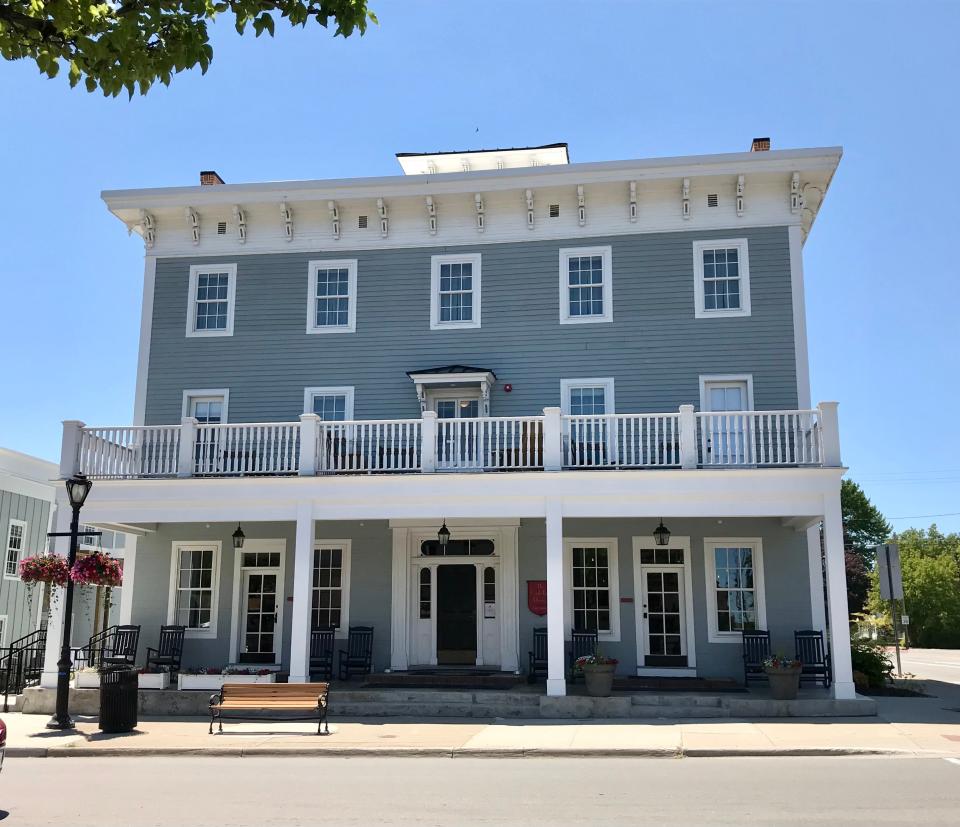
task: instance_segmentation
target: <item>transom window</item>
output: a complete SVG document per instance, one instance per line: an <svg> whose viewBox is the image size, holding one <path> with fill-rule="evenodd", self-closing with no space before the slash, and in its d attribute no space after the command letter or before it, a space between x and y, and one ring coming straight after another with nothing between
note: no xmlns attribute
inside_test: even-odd
<svg viewBox="0 0 960 827"><path fill-rule="evenodd" d="M357 260L339 260L337 261L311 261L309 267L309 299L307 333L324 333L351 332L355 331L356 284Z"/></svg>
<svg viewBox="0 0 960 827"><path fill-rule="evenodd" d="M216 622L217 573L220 549L218 544L191 543L176 546L174 551L176 568L175 579L173 622L190 630L207 633L211 636L215 634Z"/></svg>
<svg viewBox="0 0 960 827"><path fill-rule="evenodd" d="M9 578L19 578L19 564L24 545L27 523L21 520L11 519L9 523L7 538L4 575Z"/></svg>
<svg viewBox="0 0 960 827"><path fill-rule="evenodd" d="M228 336L233 334L236 264L229 265L195 266L190 267L190 294L188 311L187 336Z"/></svg>
<svg viewBox="0 0 960 827"><path fill-rule="evenodd" d="M705 541L705 557L710 617L710 636L714 642L726 639L740 640L742 632L766 627L762 582L762 552L759 540L730 540L718 539Z"/></svg>
<svg viewBox="0 0 960 827"><path fill-rule="evenodd" d="M427 540L421 543L421 555L426 556L489 556L494 554L495 550L494 540L485 539L458 539L450 538L445 546L441 546L438 540Z"/></svg>
<svg viewBox="0 0 960 827"><path fill-rule="evenodd" d="M749 270L747 240L694 242L695 278L696 317L750 315Z"/></svg>
<svg viewBox="0 0 960 827"><path fill-rule="evenodd" d="M353 419L354 395L354 387L329 387L325 388L307 388L305 395L305 412L317 414L323 422L337 422Z"/></svg>
<svg viewBox="0 0 960 827"><path fill-rule="evenodd" d="M312 597L312 628L329 627L339 628L342 624L343 596L343 570L344 558L343 549L336 547L329 548L321 547L314 550Z"/></svg>
<svg viewBox="0 0 960 827"><path fill-rule="evenodd" d="M463 256L432 256L432 267L431 328L462 327L480 327L480 313L481 255L475 254Z"/></svg>
<svg viewBox="0 0 960 827"><path fill-rule="evenodd" d="M611 262L612 256L610 247L561 249L560 254L560 323L612 322L612 281Z"/></svg>
<svg viewBox="0 0 960 827"><path fill-rule="evenodd" d="M242 555L242 566L252 568L276 568L280 566L280 561L281 557L280 552L244 552Z"/></svg>
<svg viewBox="0 0 960 827"><path fill-rule="evenodd" d="M640 563L646 565L682 565L684 562L684 550L680 548L672 548L659 547L653 548L640 549Z"/></svg>

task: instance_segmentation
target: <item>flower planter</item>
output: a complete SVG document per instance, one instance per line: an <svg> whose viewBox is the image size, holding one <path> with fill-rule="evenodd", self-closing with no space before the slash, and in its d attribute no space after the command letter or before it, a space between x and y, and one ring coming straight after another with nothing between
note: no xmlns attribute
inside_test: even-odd
<svg viewBox="0 0 960 827"><path fill-rule="evenodd" d="M777 700L791 700L796 699L799 689L799 684L801 669L800 665L792 668L778 669L767 667L765 671L768 678L771 697Z"/></svg>
<svg viewBox="0 0 960 827"><path fill-rule="evenodd" d="M76 672L75 683L75 688L80 689L100 689L100 677L99 672L90 670L85 670Z"/></svg>
<svg viewBox="0 0 960 827"><path fill-rule="evenodd" d="M181 673L178 677L178 690L198 690L217 691L223 684L232 683L252 684L257 683L274 683L276 679L276 673L271 673L264 675L194 675Z"/></svg>
<svg viewBox="0 0 960 827"><path fill-rule="evenodd" d="M616 664L583 664L582 669L586 686L587 694L593 697L607 697L611 694Z"/></svg>
<svg viewBox="0 0 960 827"><path fill-rule="evenodd" d="M170 673L164 671L155 673L138 673L138 687L141 689L151 689L162 690L167 689L170 685Z"/></svg>

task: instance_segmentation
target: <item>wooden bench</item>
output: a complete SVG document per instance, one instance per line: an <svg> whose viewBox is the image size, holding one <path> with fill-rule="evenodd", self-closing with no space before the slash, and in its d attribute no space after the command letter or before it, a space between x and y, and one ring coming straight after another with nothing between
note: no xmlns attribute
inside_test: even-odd
<svg viewBox="0 0 960 827"><path fill-rule="evenodd" d="M209 704L211 718L209 734L213 734L213 723L218 722L218 732L222 732L222 720L273 721L276 717L264 718L254 714L262 711L281 712L314 712L318 721L318 735L330 735L327 718L329 683L243 684L226 683L219 692L211 696ZM314 720L314 715L295 717L285 717L280 720Z"/></svg>

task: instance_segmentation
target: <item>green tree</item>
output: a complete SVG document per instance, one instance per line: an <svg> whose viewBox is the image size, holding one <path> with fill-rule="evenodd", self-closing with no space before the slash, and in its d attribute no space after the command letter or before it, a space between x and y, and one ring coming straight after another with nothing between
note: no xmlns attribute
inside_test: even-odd
<svg viewBox="0 0 960 827"><path fill-rule="evenodd" d="M8 60L31 59L51 78L58 74L62 65L67 67L71 87L82 81L89 92L100 88L106 96L116 96L125 89L131 97L137 89L143 95L157 80L168 86L173 74L197 66L205 73L214 55L208 36L208 23L220 15L231 14L237 32L243 34L249 24L257 36L265 31L273 36L277 19L298 27L316 23L324 27L336 26L334 34L348 38L356 29L363 35L369 22L377 23L374 13L368 9L366 0L154 0L0 0L0 55Z"/></svg>
<svg viewBox="0 0 960 827"><path fill-rule="evenodd" d="M873 547L883 543L891 536L892 528L879 510L872 503L858 484L848 479L843 479L841 485L841 505L845 551L852 552L860 556L867 567L872 566L874 555Z"/></svg>

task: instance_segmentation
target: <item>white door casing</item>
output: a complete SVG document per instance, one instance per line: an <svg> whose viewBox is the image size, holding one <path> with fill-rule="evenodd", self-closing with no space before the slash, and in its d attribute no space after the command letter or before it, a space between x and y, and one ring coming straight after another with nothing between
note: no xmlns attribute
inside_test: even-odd
<svg viewBox="0 0 960 827"><path fill-rule="evenodd" d="M280 552L280 563L278 567L256 567L257 570L277 572L277 620L274 634L275 664L279 665L282 661L285 600L285 573L286 541L282 539L251 539L247 538L243 548L234 550L234 561L229 658L232 664L239 661L240 641L245 615L243 601L244 569L242 565L243 553L258 552Z"/></svg>

